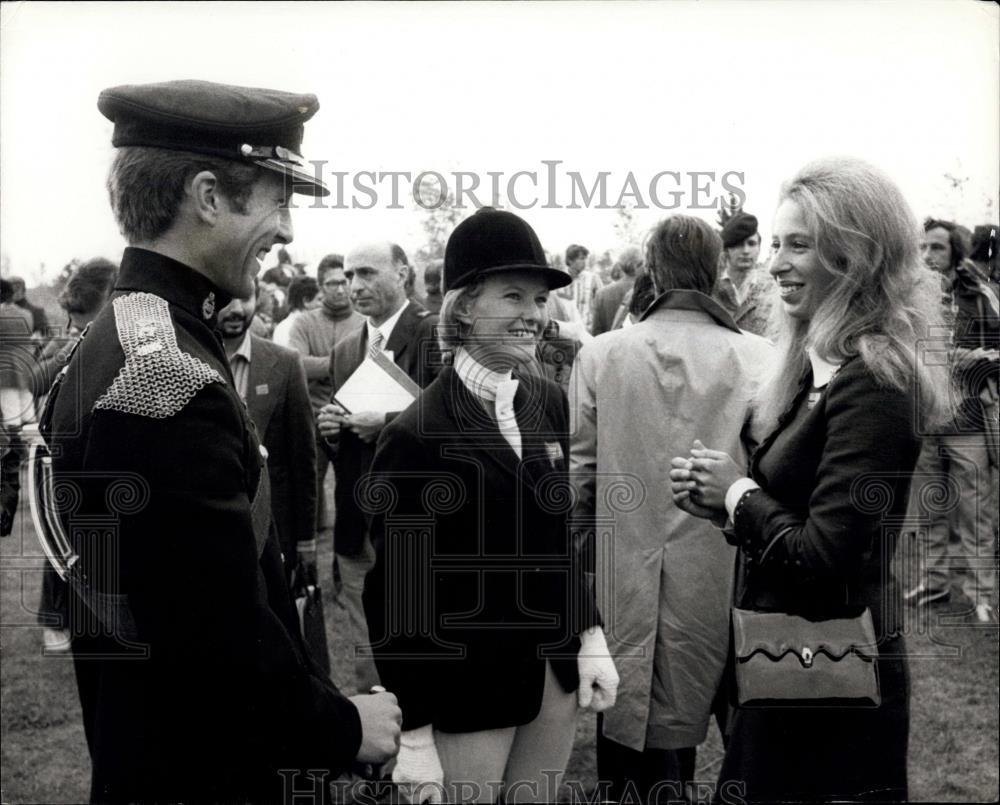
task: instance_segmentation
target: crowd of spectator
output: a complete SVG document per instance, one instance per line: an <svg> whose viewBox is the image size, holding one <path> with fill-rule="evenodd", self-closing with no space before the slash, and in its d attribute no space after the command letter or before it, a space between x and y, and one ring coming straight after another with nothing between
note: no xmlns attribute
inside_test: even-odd
<svg viewBox="0 0 1000 805"><path fill-rule="evenodd" d="M572 424L566 458L578 495L577 517L615 520L612 545L589 543L591 580L611 591L602 601L621 680L617 705L599 717L598 772L620 798L630 780L647 794L659 779L692 780L696 746L704 740L713 716L730 745L722 775L750 783L756 798L781 797L792 783L779 775L800 732L774 714L734 714L726 699L730 605L737 600L769 603L773 584L797 590L801 605L848 565L848 598L872 608L880 638L899 655L899 624L880 608L882 565L860 549L816 546L815 540L848 526L866 534L874 525L848 514L846 483L863 470L903 472L910 496L892 511L906 515L906 534L916 535L924 570L899 592L906 603L922 608L964 594L974 623L996 624L998 279L995 226L963 227L951 221L926 219L921 240L905 238L907 221L846 212L851 198L826 183L832 169L856 179L855 197L876 185L891 198L899 192L862 166L818 166L785 187L768 249L754 214L736 210L717 230L697 219L674 215L654 228L642 243L622 243L612 268L602 274L584 245L565 248L565 280L545 280L537 343L520 367L568 392ZM334 396L368 355L379 353L423 389L438 375L427 344L444 344L446 355L485 361L462 313L482 288L461 294L443 259L414 268L402 247L381 241L323 257L311 273L283 248L250 294L218 310L217 326L237 388L266 450L273 518L289 579L297 568L316 578L316 541L333 540L335 593L349 615L356 691L365 692L390 677L401 692L420 682L368 650L373 612L387 606L384 580L373 594L371 571L387 562L384 542L374 545L360 491L372 472L403 473L414 457L405 452L415 435L390 425L398 413L347 411ZM3 452L2 531L10 533L17 505L23 429L37 422L48 389L94 318L114 292L117 265L100 257L77 266L57 298L66 319L57 325L27 299L23 280L9 276L0 284L0 402ZM795 774L795 795L852 794L871 783L891 799L905 796L905 770L873 767L856 753L875 737L846 753L837 748L819 775ZM831 743L871 735L905 750L904 668L890 661L882 666L885 701L878 718L831 717L824 723ZM405 721L400 763L418 784L435 737L444 765L463 769L471 749L449 744L448 732L426 731L431 705L400 696ZM914 314L942 324L950 374L916 371L926 405L908 408L903 360L928 360ZM66 591L55 572L46 568L39 619L49 651L68 650ZM642 506L612 513L610 484L637 477L651 498ZM812 456L811 429L829 428L854 412L842 435ZM918 291L932 271L938 286L932 307ZM440 706L442 723L467 724L452 703ZM639 662L626 655L636 645L651 647ZM329 467L334 467L335 494L327 495ZM449 343L441 326L465 335ZM779 390L760 408L762 389ZM862 273L872 263L885 267L882 274ZM835 278L818 281L820 263ZM854 770L834 783L835 770Z"/></svg>

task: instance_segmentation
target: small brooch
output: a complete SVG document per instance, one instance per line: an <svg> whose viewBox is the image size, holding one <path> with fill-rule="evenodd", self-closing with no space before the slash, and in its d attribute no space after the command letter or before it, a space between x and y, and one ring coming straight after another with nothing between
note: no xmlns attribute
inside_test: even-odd
<svg viewBox="0 0 1000 805"><path fill-rule="evenodd" d="M202 309L203 316L205 319L209 319L215 314L215 296L214 292L210 292L203 302Z"/></svg>

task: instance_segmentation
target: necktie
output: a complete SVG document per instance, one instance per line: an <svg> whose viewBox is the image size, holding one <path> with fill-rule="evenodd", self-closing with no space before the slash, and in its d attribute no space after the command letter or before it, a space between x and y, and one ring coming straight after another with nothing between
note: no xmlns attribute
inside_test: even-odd
<svg viewBox="0 0 1000 805"><path fill-rule="evenodd" d="M368 348L368 356L374 359L381 351L381 347L383 342L383 335L378 329L374 329L374 334Z"/></svg>
<svg viewBox="0 0 1000 805"><path fill-rule="evenodd" d="M495 409L497 418L498 428L501 434L515 452L518 458L522 458L521 436L516 419L513 404L515 394L519 382L515 379L498 382L496 390Z"/></svg>

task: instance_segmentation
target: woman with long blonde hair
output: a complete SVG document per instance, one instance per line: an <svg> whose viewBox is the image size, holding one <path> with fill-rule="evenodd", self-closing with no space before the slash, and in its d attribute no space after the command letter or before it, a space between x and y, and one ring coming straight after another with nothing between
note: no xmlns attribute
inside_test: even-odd
<svg viewBox="0 0 1000 805"><path fill-rule="evenodd" d="M901 619L901 590L890 568L923 428L948 414L947 368L924 359L927 332L939 317L939 284L919 259L919 226L898 188L875 167L856 159L826 159L809 164L783 187L773 226L773 258L769 270L779 286L776 335L780 353L779 368L761 396L758 419L768 433L750 459L749 473L725 454L696 443L690 455L672 460L671 480L675 502L693 515L727 520L726 537L740 549L741 564L736 605L742 609L796 615L813 622L857 617L869 609L877 643L881 702L875 707L736 707L719 785L737 786L747 801L907 799L908 679Z"/></svg>

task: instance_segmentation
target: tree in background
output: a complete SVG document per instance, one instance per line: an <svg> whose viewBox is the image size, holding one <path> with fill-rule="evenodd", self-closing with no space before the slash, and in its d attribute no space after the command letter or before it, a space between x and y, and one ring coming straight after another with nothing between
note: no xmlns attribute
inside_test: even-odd
<svg viewBox="0 0 1000 805"><path fill-rule="evenodd" d="M635 205L630 203L616 208L616 216L613 226L616 239L616 249L620 251L631 246L637 246L641 243L642 237L641 229L635 215Z"/></svg>
<svg viewBox="0 0 1000 805"><path fill-rule="evenodd" d="M738 200L735 194L731 193L727 201L720 205L717 220L718 225L720 229L724 227L727 222L735 215L742 211L742 205Z"/></svg>
<svg viewBox="0 0 1000 805"><path fill-rule="evenodd" d="M417 189L421 201L414 203L414 208L421 216L421 224L426 237L425 243L416 251L415 259L422 266L431 260L443 258L447 241L454 228L466 217L467 211L456 207L454 196L449 190L442 196L437 188L430 186L426 181Z"/></svg>

